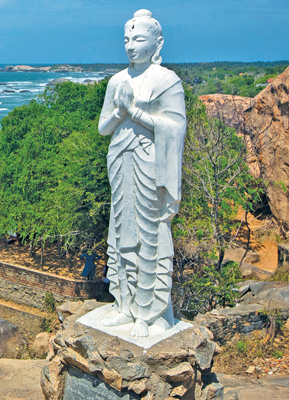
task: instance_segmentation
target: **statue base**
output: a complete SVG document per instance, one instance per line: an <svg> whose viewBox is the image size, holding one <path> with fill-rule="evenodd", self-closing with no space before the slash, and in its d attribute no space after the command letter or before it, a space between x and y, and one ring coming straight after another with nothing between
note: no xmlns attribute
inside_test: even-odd
<svg viewBox="0 0 289 400"><path fill-rule="evenodd" d="M102 325L100 321L102 321L109 315L113 315L113 304L108 304L101 307L97 308L81 317L76 321L84 325L92 328L106 333L112 336L115 336L145 349L147 349L159 342L174 335L183 330L187 329L192 328L193 325L189 323L175 319L174 321L175 323L173 327L165 331L157 326L153 325L149 327L149 336L141 338L131 337L129 334L133 326L133 322L126 324L118 326L106 326Z"/></svg>
<svg viewBox="0 0 289 400"><path fill-rule="evenodd" d="M118 337L83 324L83 315L93 307L91 301L78 306L70 307L69 312L65 312L65 303L61 308L61 316L65 315L62 328L52 340L48 366L44 368L41 383L46 400L88 400L92 399L129 400L141 399L146 400L172 400L178 398L194 400L223 400L223 388L211 371L213 357L221 349L212 341L213 337L210 331L195 324L185 328L162 339L158 338L156 343L144 344L136 344L136 340L144 340L149 338L124 340L118 332Z"/></svg>

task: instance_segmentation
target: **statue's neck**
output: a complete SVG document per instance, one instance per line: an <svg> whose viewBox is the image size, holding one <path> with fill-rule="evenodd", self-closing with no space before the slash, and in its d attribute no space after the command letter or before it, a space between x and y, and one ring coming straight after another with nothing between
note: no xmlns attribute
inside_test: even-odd
<svg viewBox="0 0 289 400"><path fill-rule="evenodd" d="M132 77L136 77L144 73L151 65L150 61L149 63L141 64L133 64L133 65L129 67L129 73L131 76Z"/></svg>

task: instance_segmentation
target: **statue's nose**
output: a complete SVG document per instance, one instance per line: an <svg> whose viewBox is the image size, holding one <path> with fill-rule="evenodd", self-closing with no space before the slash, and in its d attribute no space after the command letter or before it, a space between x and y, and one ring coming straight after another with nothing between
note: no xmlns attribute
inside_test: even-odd
<svg viewBox="0 0 289 400"><path fill-rule="evenodd" d="M134 44L132 40L129 40L128 45L127 46L128 50L133 50L134 48Z"/></svg>

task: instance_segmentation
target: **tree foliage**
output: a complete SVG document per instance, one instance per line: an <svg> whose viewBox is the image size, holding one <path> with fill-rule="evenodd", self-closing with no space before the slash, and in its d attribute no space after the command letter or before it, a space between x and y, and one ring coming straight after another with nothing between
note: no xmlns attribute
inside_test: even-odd
<svg viewBox="0 0 289 400"><path fill-rule="evenodd" d="M252 203L259 201L261 188L249 172L246 162L246 148L243 137L238 136L235 130L227 127L221 120L208 118L204 105L190 92L186 90L187 120L187 133L185 143L183 166L182 199L180 211L173 221L173 231L175 247L175 261L177 274L179 282L181 303L187 297L188 291L184 289L184 284L191 287L191 300L197 297L197 288L199 284L203 287L204 282L207 289L203 299L207 305L218 302L216 298L210 300L206 297L219 296L219 289L223 275L223 262L225 250L234 239L234 234L240 224L235 218L240 207L247 211L252 207ZM231 298L234 284L226 286L227 293L222 293L222 298ZM194 273L195 277L190 277L190 272L184 272L189 265ZM216 287L216 291L212 290L212 285ZM203 302L199 298L197 302Z"/></svg>
<svg viewBox="0 0 289 400"><path fill-rule="evenodd" d="M19 232L22 238L35 242L50 239L54 241L56 237L65 238L66 245L87 240L100 241L107 228L107 214L110 195L106 166L106 156L109 139L101 137L96 129L106 89L107 81L101 81L100 83L86 86L69 82L46 89L44 95L25 106L16 108L3 119L0 134L0 233L4 234L11 230Z"/></svg>

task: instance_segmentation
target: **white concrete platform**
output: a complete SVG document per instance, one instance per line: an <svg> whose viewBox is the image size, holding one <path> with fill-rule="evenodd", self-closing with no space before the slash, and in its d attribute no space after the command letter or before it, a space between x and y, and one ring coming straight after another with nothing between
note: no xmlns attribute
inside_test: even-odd
<svg viewBox="0 0 289 400"><path fill-rule="evenodd" d="M149 328L149 336L144 338L131 337L129 333L133 326L133 322L119 326L104 326L99 322L101 321L109 316L109 313L113 318L113 315L117 313L113 309L113 304L108 304L98 308L86 314L77 320L79 323L106 333L110 335L115 336L126 341L134 344L145 349L147 349L151 347L159 342L172 336L179 332L193 327L193 325L179 320L175 319L175 326L172 328L164 332L160 332L157 328L153 326Z"/></svg>

